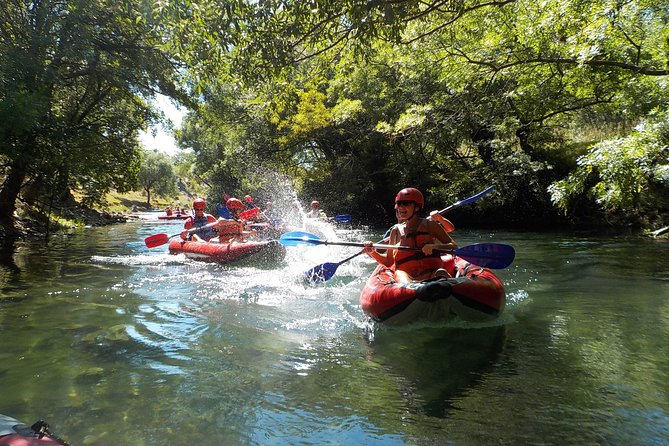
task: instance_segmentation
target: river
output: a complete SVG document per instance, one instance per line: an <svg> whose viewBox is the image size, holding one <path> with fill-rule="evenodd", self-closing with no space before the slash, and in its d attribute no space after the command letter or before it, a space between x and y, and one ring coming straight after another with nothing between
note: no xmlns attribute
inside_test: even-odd
<svg viewBox="0 0 669 446"><path fill-rule="evenodd" d="M483 326L459 322L391 328L374 325L360 312L358 295L374 264L364 255L342 265L332 279L318 287L303 284L302 272L320 263L338 261L357 251L352 247L308 246L290 248L285 262L273 268L236 267L203 263L168 254L166 246L147 249L142 239L154 233L177 233L181 225L144 220L106 227L84 229L45 241L20 243L14 253L4 253L0 267L0 412L28 423L45 418L56 433L74 445L492 445L532 444L663 445L669 442L669 242L628 236L612 237L457 230L453 235L461 246L482 241L513 244L518 255L511 266L497 272L507 287L507 306L500 319ZM379 239L379 233L362 229L339 229L336 235L345 240Z"/></svg>

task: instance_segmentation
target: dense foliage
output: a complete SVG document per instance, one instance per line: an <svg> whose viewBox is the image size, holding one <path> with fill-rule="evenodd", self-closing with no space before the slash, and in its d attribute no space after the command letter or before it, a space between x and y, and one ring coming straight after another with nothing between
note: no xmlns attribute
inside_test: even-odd
<svg viewBox="0 0 669 446"><path fill-rule="evenodd" d="M574 218L581 218L585 210L604 210L604 217L610 224L635 224L652 225L662 218L660 211L669 209L669 127L669 116L665 112L639 125L633 133L625 137L603 141L595 145L584 155L577 160L578 168L565 179L554 183L549 189L553 200L564 213L575 214ZM571 200L592 200L597 204L587 203L583 206L575 206Z"/></svg>
<svg viewBox="0 0 669 446"><path fill-rule="evenodd" d="M392 198L397 189L411 184L425 190L430 208L440 208L495 183L499 192L458 214L459 222L531 227L565 224L667 224L666 150L661 139L633 133L637 125L662 126L668 116L669 9L658 1L558 0L552 2L457 0L230 0L26 2L15 0L3 3L0 33L0 154L3 164L0 216L11 215L17 193L31 183L55 192L81 187L92 203L108 188L123 189L135 185L139 162L136 132L156 118L146 101L157 90L188 105L191 110L178 134L179 144L189 151L190 174L208 186L213 200L225 192L288 201L296 193L301 200L319 199L328 213L350 212L361 219L386 223L393 218Z"/></svg>
<svg viewBox="0 0 669 446"><path fill-rule="evenodd" d="M203 135L221 131L227 125L236 128L230 146L217 136L215 149L183 139L183 146L193 148L199 157L215 157L220 164L255 155L253 162L287 174L304 198L318 197L332 210L348 209L361 216L387 221L392 215L392 195L404 185L414 185L428 191L430 206L438 208L495 182L500 193L480 204L479 212L470 212L470 224L478 217L503 225L544 226L578 221L563 216L550 200L549 186L568 177L589 145L624 136L656 108L667 108L668 10L655 2L562 1L543 3L516 0L500 2L325 1L257 2L240 41L231 51L229 69L210 87L203 101L206 112L191 114L188 126ZM637 210L617 207L618 223L634 221ZM612 221L605 213L578 220L580 224ZM656 188L658 205L666 195L666 189ZM666 207L654 209L659 216L666 219Z"/></svg>
<svg viewBox="0 0 669 446"><path fill-rule="evenodd" d="M10 224L19 194L29 201L58 200L78 189L87 204L100 203L105 193L112 188L122 191L135 187L140 161L137 132L158 117L146 100L159 90L179 97L176 81L177 66L159 49L162 41L159 24L150 20L143 2L102 0L76 0L67 2L47 0L32 1L12 0L1 3L0 10L0 156L3 180L0 190L0 217L4 225Z"/></svg>

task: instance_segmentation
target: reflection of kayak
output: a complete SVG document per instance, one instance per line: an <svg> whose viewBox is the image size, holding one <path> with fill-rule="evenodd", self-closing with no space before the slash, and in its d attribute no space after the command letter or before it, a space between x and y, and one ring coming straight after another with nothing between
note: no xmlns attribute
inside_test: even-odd
<svg viewBox="0 0 669 446"><path fill-rule="evenodd" d="M478 322L494 319L503 311L505 304L505 292L503 284L495 274L488 269L477 266L457 257L454 263L451 255L442 256L444 267L454 278L431 279L427 281L401 284L395 282L394 271L381 265L377 267L368 280L361 293L360 302L363 311L377 321L389 324L404 324L417 320L442 321L457 317L464 320Z"/></svg>
<svg viewBox="0 0 669 446"><path fill-rule="evenodd" d="M183 241L179 239L175 239L170 242L169 247L170 253L177 254L183 253L189 258L210 262L225 263L243 260L247 260L260 263L271 262L277 262L284 259L286 252L285 248L276 240L266 241L253 241L226 243L195 241Z"/></svg>
<svg viewBox="0 0 669 446"><path fill-rule="evenodd" d="M165 220L184 220L190 217L190 214L171 214L173 215L162 214L157 217L158 219Z"/></svg>
<svg viewBox="0 0 669 446"><path fill-rule="evenodd" d="M11 417L0 414L0 445L5 446L33 446L66 445L68 444L55 436L50 432L48 424L44 423L43 421L39 421L32 426L28 426Z"/></svg>

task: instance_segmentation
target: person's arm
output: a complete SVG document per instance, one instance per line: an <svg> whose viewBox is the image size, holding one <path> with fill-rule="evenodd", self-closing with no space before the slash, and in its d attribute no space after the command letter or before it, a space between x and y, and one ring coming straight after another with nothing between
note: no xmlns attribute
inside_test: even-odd
<svg viewBox="0 0 669 446"><path fill-rule="evenodd" d="M184 221L184 231L181 232L180 236L182 240L186 240L188 236L188 234L187 230L191 229L194 223L194 221L192 217L190 217Z"/></svg>
<svg viewBox="0 0 669 446"><path fill-rule="evenodd" d="M427 244L423 246L422 250L424 254L429 255L435 250L447 251L457 249L457 243L452 239L443 226L436 222L428 220L428 231L433 237L435 241L432 243Z"/></svg>
<svg viewBox="0 0 669 446"><path fill-rule="evenodd" d="M380 253L372 247L373 242L367 240L364 244L363 252L375 260L379 263L387 267L391 267L394 262L394 251L396 250L391 249L385 250L385 253ZM397 241L397 231L395 227L393 227L390 234L390 244L395 244Z"/></svg>

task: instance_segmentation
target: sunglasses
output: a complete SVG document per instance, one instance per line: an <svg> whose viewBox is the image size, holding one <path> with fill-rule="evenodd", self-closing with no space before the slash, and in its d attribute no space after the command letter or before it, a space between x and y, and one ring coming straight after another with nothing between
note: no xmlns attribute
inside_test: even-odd
<svg viewBox="0 0 669 446"><path fill-rule="evenodd" d="M415 202L410 200L400 200L395 202L396 205L399 206L405 207L411 204L415 204Z"/></svg>

